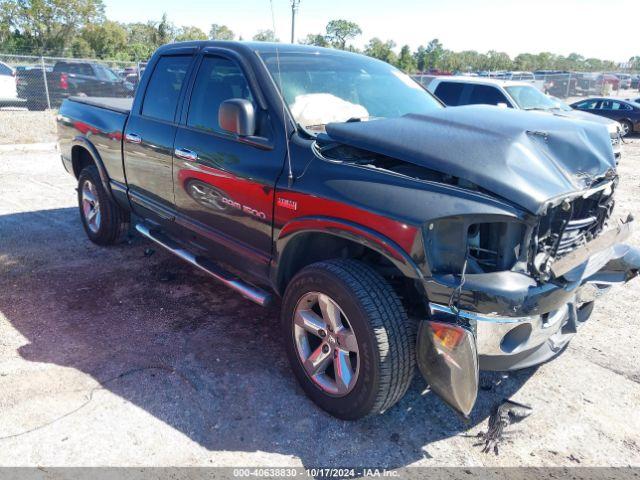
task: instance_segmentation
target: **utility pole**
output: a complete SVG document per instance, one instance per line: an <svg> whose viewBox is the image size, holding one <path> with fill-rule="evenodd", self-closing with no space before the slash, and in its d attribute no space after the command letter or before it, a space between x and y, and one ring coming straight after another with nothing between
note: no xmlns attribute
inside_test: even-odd
<svg viewBox="0 0 640 480"><path fill-rule="evenodd" d="M300 0L291 0L292 15L291 30L291 43L295 43L295 18L296 12L300 3Z"/></svg>

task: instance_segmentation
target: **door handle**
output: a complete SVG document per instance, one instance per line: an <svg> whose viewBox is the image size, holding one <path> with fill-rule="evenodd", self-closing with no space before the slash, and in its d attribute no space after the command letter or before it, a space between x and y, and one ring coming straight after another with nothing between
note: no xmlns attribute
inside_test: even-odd
<svg viewBox="0 0 640 480"><path fill-rule="evenodd" d="M138 144L141 143L142 139L140 136L134 133L127 133L125 136L125 140L130 143Z"/></svg>
<svg viewBox="0 0 640 480"><path fill-rule="evenodd" d="M183 148L177 148L173 151L175 156L184 160L194 162L198 160L198 154L195 152L191 150Z"/></svg>

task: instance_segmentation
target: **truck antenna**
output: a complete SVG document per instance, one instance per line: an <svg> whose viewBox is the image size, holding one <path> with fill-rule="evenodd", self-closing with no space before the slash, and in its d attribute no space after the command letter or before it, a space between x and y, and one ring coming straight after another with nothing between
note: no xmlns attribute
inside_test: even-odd
<svg viewBox="0 0 640 480"><path fill-rule="evenodd" d="M282 115L285 134L285 141L288 172L288 188L292 187L294 181L289 144L289 135L287 125L287 118L286 105L283 92L281 72L280 64L279 49L280 48L276 47L276 60L278 72L278 84L280 91L282 106ZM270 0L270 4L272 20L272 29L274 33L274 37L277 38L276 33L275 18L273 4L273 0Z"/></svg>

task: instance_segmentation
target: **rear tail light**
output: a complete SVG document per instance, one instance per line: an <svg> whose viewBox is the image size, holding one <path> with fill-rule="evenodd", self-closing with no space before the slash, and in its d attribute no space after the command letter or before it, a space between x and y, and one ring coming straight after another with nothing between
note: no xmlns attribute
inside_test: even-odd
<svg viewBox="0 0 640 480"><path fill-rule="evenodd" d="M68 75L64 73L60 75L59 85L60 89L65 90L67 90L69 86L68 83Z"/></svg>

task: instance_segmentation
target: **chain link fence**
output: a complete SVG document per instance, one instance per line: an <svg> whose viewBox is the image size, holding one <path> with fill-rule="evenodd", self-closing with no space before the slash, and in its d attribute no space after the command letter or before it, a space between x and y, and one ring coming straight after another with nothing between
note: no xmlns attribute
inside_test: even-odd
<svg viewBox="0 0 640 480"><path fill-rule="evenodd" d="M122 62L91 59L11 55L0 54L0 110L37 110L58 109L63 100L71 96L116 97L122 98L133 97L146 63L138 62Z"/></svg>

